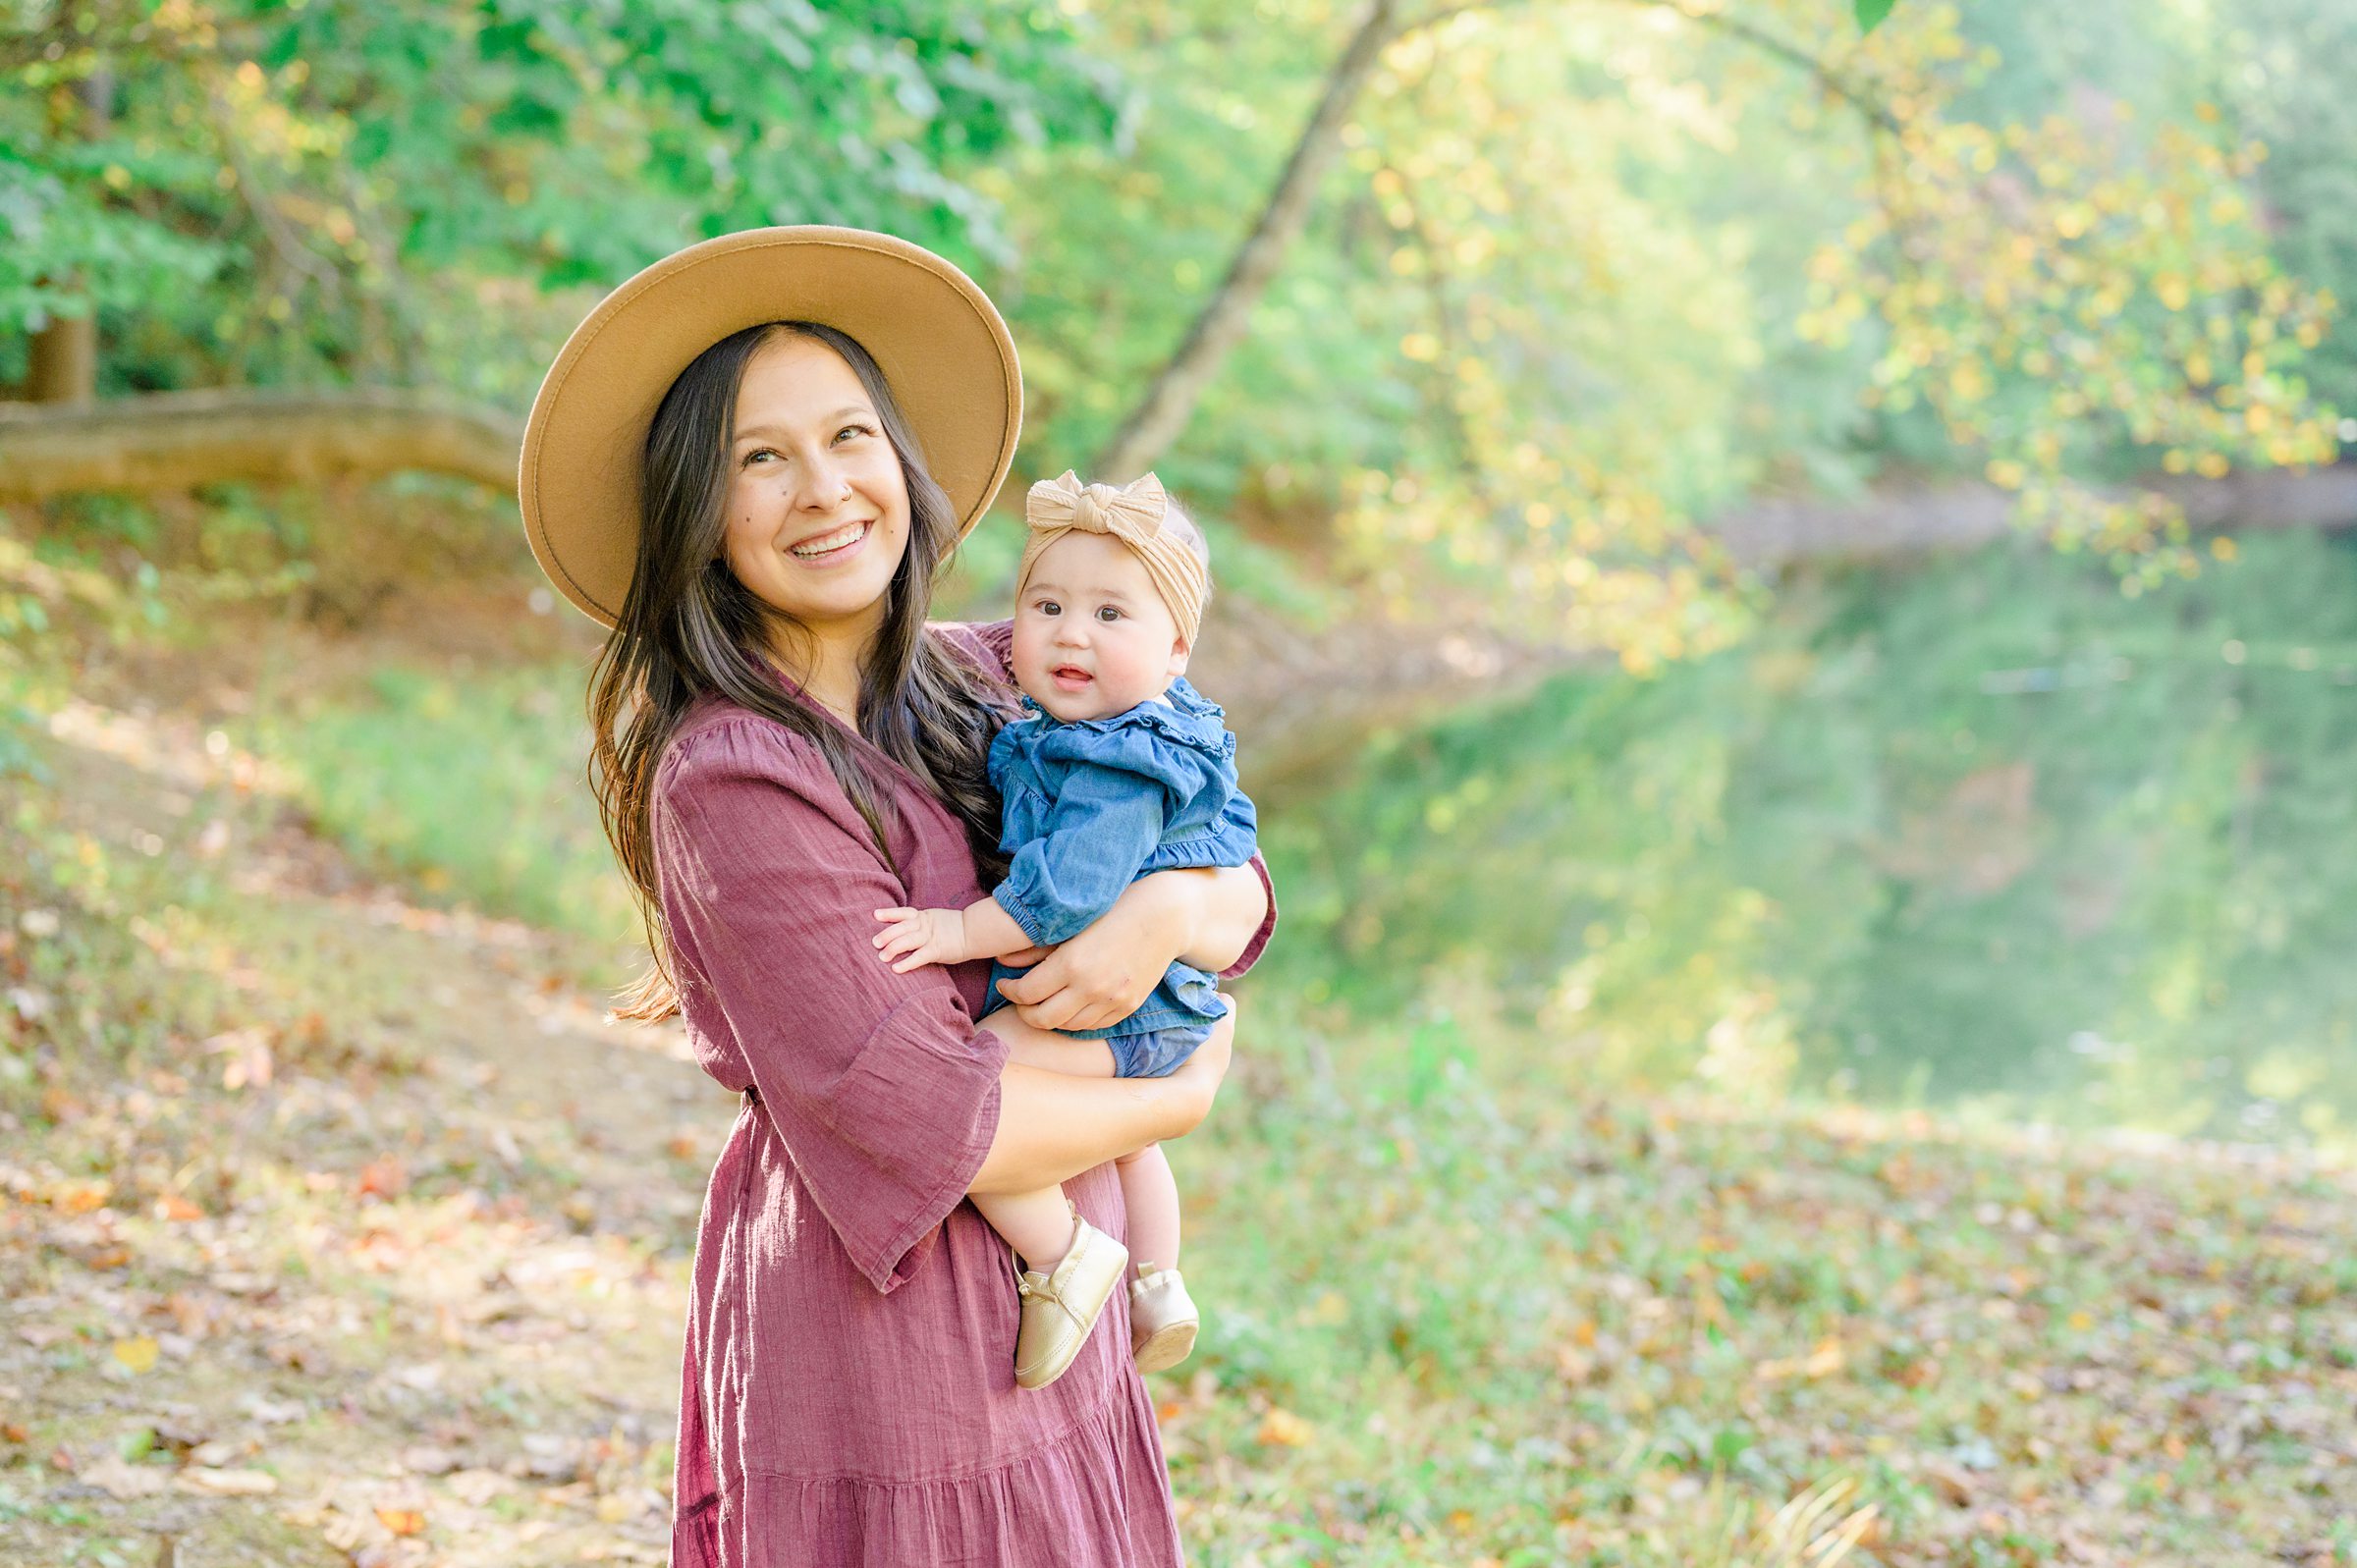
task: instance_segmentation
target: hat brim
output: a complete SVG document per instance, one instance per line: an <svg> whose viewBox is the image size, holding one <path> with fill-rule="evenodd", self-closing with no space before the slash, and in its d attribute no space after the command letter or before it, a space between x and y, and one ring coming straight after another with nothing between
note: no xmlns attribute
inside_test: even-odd
<svg viewBox="0 0 2357 1568"><path fill-rule="evenodd" d="M953 502L962 537L988 509L1008 474L1019 433L1022 401L1018 359L1007 325L982 290L953 264L913 243L883 234L822 225L748 230L697 243L654 263L613 291L574 331L545 377L525 427L518 495L534 558L569 601L606 626L617 622L636 565L643 445L656 408L678 375L711 345L745 328L775 320L806 320L837 328L871 353L918 440L926 466Z"/></svg>

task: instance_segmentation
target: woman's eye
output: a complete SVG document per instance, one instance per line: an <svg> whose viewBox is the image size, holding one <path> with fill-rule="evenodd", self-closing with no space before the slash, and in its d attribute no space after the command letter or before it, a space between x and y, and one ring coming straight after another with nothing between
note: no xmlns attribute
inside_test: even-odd
<svg viewBox="0 0 2357 1568"><path fill-rule="evenodd" d="M751 465L763 458L773 458L778 455L770 449L757 449L745 456L744 465Z"/></svg>
<svg viewBox="0 0 2357 1568"><path fill-rule="evenodd" d="M837 433L836 439L839 443L848 436L857 435L862 436L874 433L868 427L860 425L850 425L845 427Z"/></svg>

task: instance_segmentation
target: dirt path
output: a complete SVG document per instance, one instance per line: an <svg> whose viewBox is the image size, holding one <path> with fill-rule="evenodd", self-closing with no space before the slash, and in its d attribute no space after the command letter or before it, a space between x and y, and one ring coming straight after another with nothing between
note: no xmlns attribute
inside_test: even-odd
<svg viewBox="0 0 2357 1568"><path fill-rule="evenodd" d="M0 1124L0 1563L513 1564L664 1560L684 1283L704 1173L737 1108L686 1059L677 1033L603 1027L580 950L524 927L414 907L293 826L259 769L188 723L74 706L53 723L50 834L113 881L82 907L114 905L148 952L156 995L92 987L33 949L73 940L76 910L5 908L16 1017L80 1008L86 1057L45 1063L42 1115ZM207 1006L233 1027L188 1040L141 1015Z"/></svg>

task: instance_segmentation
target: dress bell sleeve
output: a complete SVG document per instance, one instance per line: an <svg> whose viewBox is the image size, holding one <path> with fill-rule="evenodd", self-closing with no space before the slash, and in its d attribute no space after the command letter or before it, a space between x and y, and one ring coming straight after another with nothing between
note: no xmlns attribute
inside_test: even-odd
<svg viewBox="0 0 2357 1568"><path fill-rule="evenodd" d="M935 622L929 628L942 634L994 679L1011 686L1014 683L1012 669L1013 621L987 622ZM1262 855L1256 849L1249 862L1263 884L1268 903L1262 921L1235 962L1218 973L1223 980L1240 977L1258 961L1272 938L1279 914L1273 881Z"/></svg>
<svg viewBox="0 0 2357 1568"><path fill-rule="evenodd" d="M725 1031L802 1181L857 1271L882 1293L902 1285L929 1249L921 1246L964 1196L996 1133L1006 1044L974 1026L948 971L935 965L897 975L872 946L876 909L906 903L907 895L813 746L767 721L748 717L691 736L667 764L651 815L662 900L686 1005L699 1029Z"/></svg>

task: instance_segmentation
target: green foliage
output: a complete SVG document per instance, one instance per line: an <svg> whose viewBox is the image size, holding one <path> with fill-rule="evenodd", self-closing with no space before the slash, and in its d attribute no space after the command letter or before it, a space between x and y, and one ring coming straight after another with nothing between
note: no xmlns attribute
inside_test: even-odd
<svg viewBox="0 0 2357 1568"><path fill-rule="evenodd" d="M831 222L893 230L966 259L1010 260L998 210L968 184L972 169L1029 143L1107 135L1118 110L1110 73L1080 53L1061 13L924 0L855 11L779 0L723 8L683 0L611 0L596 6L439 1L418 8L239 0L213 7L152 7L115 2L34 8L0 57L0 203L17 241L0 266L0 330L31 330L49 315L103 312L109 389L318 378L435 383L477 398L518 398L573 302L540 315L530 297L572 285L605 286L688 240L771 222Z"/></svg>
<svg viewBox="0 0 2357 1568"><path fill-rule="evenodd" d="M2345 693L2357 675L2357 558L2345 543L2287 536L2245 540L2237 561L2142 600L2032 551L2000 551L1910 577L1860 572L1791 606L1745 648L1642 680L1603 675L1564 678L1524 706L1401 739L1345 793L1275 822L1267 838L1287 898L1286 980L1370 1020L1436 989L1498 1009L1507 1024L1614 1082L1701 1076L1736 1093L1834 1093L2220 1135L2348 1140L2357 992L2343 956L2357 937L2357 878L2314 847L2336 831L2357 747Z"/></svg>
<svg viewBox="0 0 2357 1568"><path fill-rule="evenodd" d="M2160 463L2203 473L2329 459L2350 375L2329 321L2357 255L2344 241L2339 83L2357 37L2334 19L2150 14L2121 0L2071 8L1760 0L1737 11L1474 7L1396 39L1344 119L1339 164L1164 470L1214 520L1286 545L1294 569L1260 575L1279 599L1299 598L1302 563L1404 610L1472 602L1536 633L1623 650L1634 665L1724 644L1738 628L1711 544L1692 523L1764 489L1854 489L1890 467L1985 473L2082 522L2118 570L2151 579L2188 563L2162 516L2094 507L2076 480ZM977 268L1008 309L1025 351L1031 420L1020 478L1087 462L1218 288L1360 13L1337 0L1276 9L1234 0L1099 8L913 0L869 9L685 0L181 6L23 4L0 57L0 202L21 242L0 264L0 327L97 309L108 393L229 382L391 381L516 408L592 292L688 239L759 223L824 220L895 229ZM21 369L22 339L0 332L0 377Z"/></svg>

